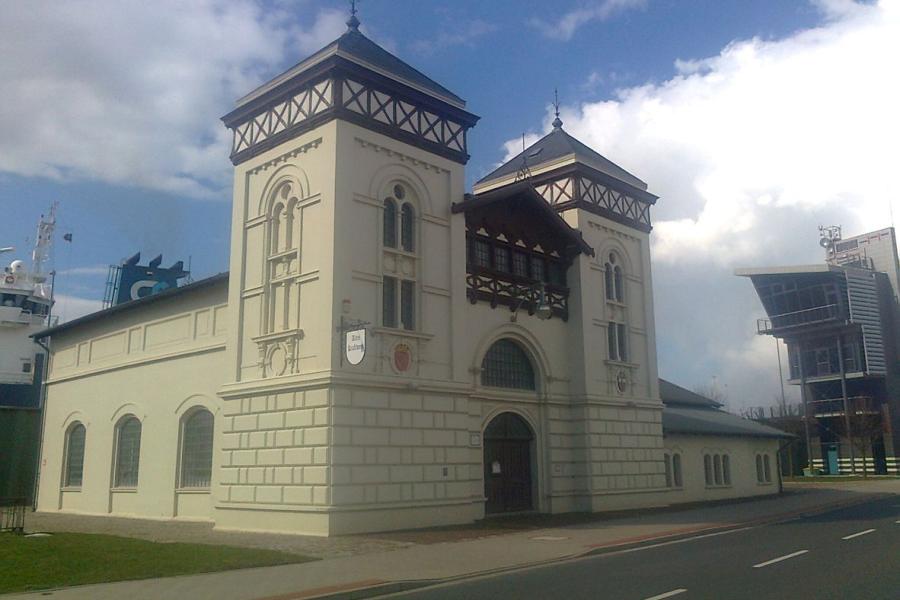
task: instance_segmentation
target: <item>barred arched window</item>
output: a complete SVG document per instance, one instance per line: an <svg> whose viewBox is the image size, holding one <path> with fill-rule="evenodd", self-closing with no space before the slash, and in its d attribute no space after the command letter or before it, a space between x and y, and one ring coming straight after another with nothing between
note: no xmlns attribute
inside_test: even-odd
<svg viewBox="0 0 900 600"><path fill-rule="evenodd" d="M397 244L397 206L395 202L392 198L386 198L384 201L383 226L383 246L391 248L396 248Z"/></svg>
<svg viewBox="0 0 900 600"><path fill-rule="evenodd" d="M482 384L486 386L506 388L532 390L536 389L534 371L530 359L524 350L512 340L502 339L494 343L488 350L484 357L482 364Z"/></svg>
<svg viewBox="0 0 900 600"><path fill-rule="evenodd" d="M66 452L65 457L64 480L64 487L81 488L83 479L83 468L86 434L86 429L84 425L79 422L75 422L67 431L65 443Z"/></svg>
<svg viewBox="0 0 900 600"><path fill-rule="evenodd" d="M405 202L401 209L401 249L408 252L414 252L414 210L411 204Z"/></svg>
<svg viewBox="0 0 900 600"><path fill-rule="evenodd" d="M137 487L138 479L141 433L142 427L140 422L135 416L129 416L121 420L117 428L114 479L114 488L132 488Z"/></svg>
<svg viewBox="0 0 900 600"><path fill-rule="evenodd" d="M180 488L209 488L211 479L213 446L214 418L211 412L205 409L198 409L183 420L180 479Z"/></svg>

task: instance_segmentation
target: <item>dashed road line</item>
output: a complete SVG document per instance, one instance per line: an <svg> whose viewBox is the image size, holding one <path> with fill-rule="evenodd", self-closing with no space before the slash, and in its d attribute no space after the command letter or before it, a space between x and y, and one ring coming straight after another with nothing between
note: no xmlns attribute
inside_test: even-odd
<svg viewBox="0 0 900 600"><path fill-rule="evenodd" d="M759 568L767 566L795 557L805 554L809 552L808 550L802 550L790 554L779 557L754 565L753 564L753 568Z"/></svg>
<svg viewBox="0 0 900 600"><path fill-rule="evenodd" d="M847 540L855 538L864 535L865 535L873 532L877 530L873 528L874 529L869 529L859 532L846 536L842 537L842 540Z"/></svg>
<svg viewBox="0 0 900 600"><path fill-rule="evenodd" d="M661 594L644 599L647 600L662 600L668 598L687 592L687 589L683 588L680 588Z"/></svg>

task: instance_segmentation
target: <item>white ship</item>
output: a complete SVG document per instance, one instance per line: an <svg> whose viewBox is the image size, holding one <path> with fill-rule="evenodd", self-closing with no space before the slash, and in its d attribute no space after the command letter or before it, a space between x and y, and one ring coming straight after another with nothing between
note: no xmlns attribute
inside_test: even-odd
<svg viewBox="0 0 900 600"><path fill-rule="evenodd" d="M56 202L47 215L42 215L38 225L30 269L23 260L12 260L0 275L0 404L21 404L24 396L29 396L24 389L17 386L33 386L36 365L40 362L38 356L43 354L42 350L29 336L48 326L53 302L52 286L46 271L56 220ZM0 253L11 255L15 248L0 248Z"/></svg>

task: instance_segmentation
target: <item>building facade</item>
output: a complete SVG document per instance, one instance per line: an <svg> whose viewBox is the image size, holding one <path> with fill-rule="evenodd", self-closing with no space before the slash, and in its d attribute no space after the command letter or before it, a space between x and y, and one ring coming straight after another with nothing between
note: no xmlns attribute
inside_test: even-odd
<svg viewBox="0 0 900 600"><path fill-rule="evenodd" d="M355 16L340 39L247 96L223 120L233 132L234 192L230 273L129 303L44 332L52 349L39 509L214 520L222 528L301 532L322 535L470 522L491 513L599 511L777 492L772 478L757 479L756 456L775 458L780 433L705 406L691 406L680 430L664 436L664 411L657 372L649 239L652 196L646 184L568 135L557 118L553 131L465 192L466 134L478 120L458 97L361 35Z"/></svg>
<svg viewBox="0 0 900 600"><path fill-rule="evenodd" d="M824 264L807 266L739 269L736 274L750 278L769 317L758 322L758 333L777 337L787 345L789 366L788 383L800 386L811 468L833 475L859 473L886 474L900 473L898 428L900 424L900 356L897 344L899 326L896 282L899 265L893 228L842 239L838 230L832 227L832 232L821 239L827 258Z"/></svg>

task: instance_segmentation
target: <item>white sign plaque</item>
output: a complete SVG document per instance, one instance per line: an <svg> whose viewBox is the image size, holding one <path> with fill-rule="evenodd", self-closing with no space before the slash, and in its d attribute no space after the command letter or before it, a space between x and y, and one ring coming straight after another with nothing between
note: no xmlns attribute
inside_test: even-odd
<svg viewBox="0 0 900 600"><path fill-rule="evenodd" d="M346 332L345 353L348 362L352 365L357 365L361 363L365 356L366 350L366 330L364 328Z"/></svg>

